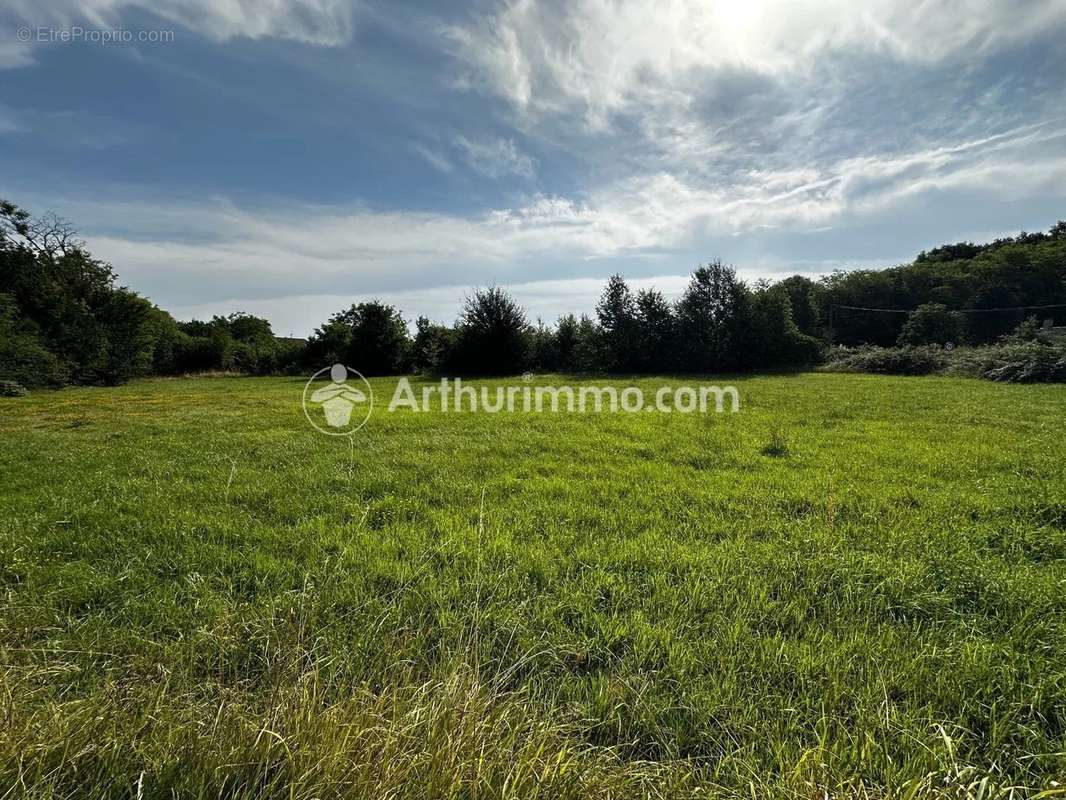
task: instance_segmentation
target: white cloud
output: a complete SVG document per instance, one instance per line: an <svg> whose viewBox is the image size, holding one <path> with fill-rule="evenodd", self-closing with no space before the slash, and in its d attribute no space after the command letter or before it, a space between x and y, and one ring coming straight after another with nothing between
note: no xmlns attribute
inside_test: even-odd
<svg viewBox="0 0 1066 800"><path fill-rule="evenodd" d="M488 177L496 179L512 175L528 178L534 177L536 169L535 161L520 151L513 140L500 138L483 141L472 141L463 136L455 138L455 146L463 152L467 163L474 170Z"/></svg>
<svg viewBox="0 0 1066 800"><path fill-rule="evenodd" d="M5 37L0 43L0 69L4 69L27 66L33 63L31 46L14 40L11 30L7 30L0 24L0 36Z"/></svg>
<svg viewBox="0 0 1066 800"><path fill-rule="evenodd" d="M27 129L20 118L20 115L11 109L0 104L0 135L26 132Z"/></svg>
<svg viewBox="0 0 1066 800"><path fill-rule="evenodd" d="M542 195L519 207L470 216L314 206L252 210L219 200L196 206L90 203L52 206L80 224L94 253L114 263L123 281L168 307L213 304L232 308L237 302L308 295L365 296L376 292L392 298L398 293L489 283L522 284L529 280L605 274L630 264L636 274L689 270L699 258L719 256L765 274L797 269L822 273L840 264L814 264L774 253L738 258L733 240L759 230L795 235L874 222L937 193L962 191L971 202L1000 201L1008 184L1013 195L1066 197L1066 160L1060 153L1066 134L1038 126L1008 135L889 157L847 159L820 168L749 172L737 183L711 188L665 173L625 177L577 199ZM887 254L872 251L871 262Z"/></svg>
<svg viewBox="0 0 1066 800"><path fill-rule="evenodd" d="M1061 119L1009 130L1012 120L1038 118L1041 111L1008 109L991 121L980 107L977 125L948 124L909 138L904 112L883 124L894 138L890 144L868 141L869 107L835 117L834 103L863 79L844 75L841 86L821 87L811 76L827 56L862 49L911 65L975 58L1066 20L1064 0L1029 0L1023 13L1003 0L887 0L774 3L757 0L515 0L483 20L445 31L466 72L462 80L501 97L519 114L515 138L490 134L473 123L458 136L417 133L403 146L445 176L468 168L493 179L550 177L553 153L563 150L594 182L575 190L569 182L517 204L470 215L312 206L254 210L217 200L197 206L125 204L62 210L83 227L96 254L113 262L124 280L170 308L280 302L279 298L416 294L431 306L438 288L454 304L452 287L497 281L551 294L537 308L547 308L579 284L530 283L530 277L563 277L617 269L620 259L640 259L640 273L692 266L692 253L731 258L727 244L761 231L771 235L861 226L940 193L964 193L969 200L1066 196ZM336 45L351 36L353 4L344 0L274 0L256 5L234 0L160 0L151 11L217 39L272 36ZM90 0L77 6L15 0L15 15L114 24L121 11L148 0ZM536 141L542 166L515 143L546 132L535 127L548 117L556 124ZM771 272L798 264L769 252L761 262ZM7 129L26 127L25 119L8 116Z"/></svg>
<svg viewBox="0 0 1066 800"><path fill-rule="evenodd" d="M825 0L783 3L767 0L511 0L497 13L444 31L457 57L468 67L460 84L479 87L503 97L527 117L581 108L590 128L604 127L612 113L634 106L683 106L692 99L693 85L727 67L778 75L808 71L819 57L832 51L880 52L906 62L931 63L957 56L973 59L1066 22L1066 4L1059 0L946 0L934 3L927 0Z"/></svg>
<svg viewBox="0 0 1066 800"><path fill-rule="evenodd" d="M17 28L24 25L36 30L39 26L67 30L76 25L109 29L122 27L122 14L130 10L149 12L167 23L175 24L216 41L224 41L235 37L284 39L322 46L338 46L351 40L357 0L262 0L258 2L239 0L49 0L8 0L0 14L0 30L5 41L0 47L0 68L31 64L30 45L12 46Z"/></svg>
<svg viewBox="0 0 1066 800"><path fill-rule="evenodd" d="M376 299L399 308L410 325L422 314L437 322L453 323L471 286L459 285L372 293L324 294L277 298L250 298L179 306L169 309L179 320L205 319L239 310L269 319L278 335L306 336L333 314L355 303ZM531 322L539 319L549 325L565 314L594 314L595 306L603 290L605 281L599 278L580 278L564 280L524 281L502 285L524 308ZM658 276L629 280L630 289L657 288L670 300L678 298L689 281L689 275L667 274ZM740 270L740 277L750 281L775 275L771 270Z"/></svg>
<svg viewBox="0 0 1066 800"><path fill-rule="evenodd" d="M450 173L454 170L454 166L445 156L425 145L419 143L415 143L411 145L413 151L434 168L440 172L445 173Z"/></svg>
<svg viewBox="0 0 1066 800"><path fill-rule="evenodd" d="M455 81L503 100L472 96L459 136L454 118L435 126L437 98L419 107L419 126L396 145L462 187L466 167L500 183L478 190L509 198L523 178L548 191L471 215L373 210L358 205L239 207L220 199L195 205L97 202L65 208L50 196L35 207L62 211L82 226L95 253L114 262L123 281L174 309L257 310L300 332L349 301L377 293L407 310L449 319L465 286L493 282L510 285L535 315L590 308L602 279L581 277L634 264L639 274L685 272L701 256L735 258L731 243L861 228L884 230L885 221L948 195L969 207L1014 199L1066 197L1066 134L1060 133L1061 85L1010 64L990 83L977 66L990 54L1066 24L1066 0L817 0L803 3L762 0L512 0L487 15L443 31L461 74ZM127 11L145 12L218 41L239 37L280 38L327 46L348 43L362 0L7 0L0 24L121 26ZM0 106L0 135L28 131L52 145L115 146L137 135L136 125ZM800 268L816 274L840 265L793 258L778 238L776 251L757 242L740 263L764 275ZM0 68L27 63L32 53L0 38Z"/></svg>
<svg viewBox="0 0 1066 800"><path fill-rule="evenodd" d="M303 295L298 297L237 299L220 302L185 305L170 309L178 319L203 319L240 310L270 319L275 331L281 335L305 336L330 316L354 303L377 299L400 308L409 324L422 314L437 322L453 323L471 286L454 285L417 289L362 293ZM549 323L568 313L591 313L604 284L601 279L575 279L510 283L505 286L525 309L531 320L539 318ZM684 276L669 275L632 282L635 287L651 283L672 294L678 293L686 280Z"/></svg>
<svg viewBox="0 0 1066 800"><path fill-rule="evenodd" d="M94 149L103 149L122 145L140 136L143 132L141 126L127 122L121 123L106 117L82 111L43 111L35 109L16 109L0 104L0 134L30 134L38 140L63 149L81 148Z"/></svg>

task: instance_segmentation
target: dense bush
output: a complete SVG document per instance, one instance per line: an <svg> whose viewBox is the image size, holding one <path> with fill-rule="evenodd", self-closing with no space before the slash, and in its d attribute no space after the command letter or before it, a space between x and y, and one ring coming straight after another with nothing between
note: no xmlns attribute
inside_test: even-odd
<svg viewBox="0 0 1066 800"><path fill-rule="evenodd" d="M129 289L117 285L112 266L93 258L67 222L55 217L34 218L10 202L0 200L0 378L31 386L59 386L67 383L115 385L142 375L234 370L256 375L296 369L304 343L275 337L267 320L239 312L207 321L177 322L172 316Z"/></svg>
<svg viewBox="0 0 1066 800"><path fill-rule="evenodd" d="M28 387L56 387L64 385L69 379L66 366L42 344L32 323L20 317L14 298L7 294L0 294L0 378Z"/></svg>
<svg viewBox="0 0 1066 800"><path fill-rule="evenodd" d="M867 346L853 349L838 348L830 352L825 368L830 371L849 372L861 372L891 375L929 375L946 370L950 363L947 351L933 346L888 348Z"/></svg>
<svg viewBox="0 0 1066 800"><path fill-rule="evenodd" d="M830 353L825 369L832 371L842 371L905 375L945 374L974 377L1003 382L1025 383L1046 382L1066 382L1066 343L1056 340L1040 331L1033 320L1027 320L997 344L948 350L933 346L886 348L872 347L850 348L838 347Z"/></svg>
<svg viewBox="0 0 1066 800"><path fill-rule="evenodd" d="M996 381L1022 383L1049 382L1066 382L1066 346L1047 344L1034 341L1025 343L1011 343L959 352L952 369L959 373Z"/></svg>
<svg viewBox="0 0 1066 800"><path fill-rule="evenodd" d="M0 380L0 397L17 397L24 396L27 392L26 388L17 382L5 380Z"/></svg>

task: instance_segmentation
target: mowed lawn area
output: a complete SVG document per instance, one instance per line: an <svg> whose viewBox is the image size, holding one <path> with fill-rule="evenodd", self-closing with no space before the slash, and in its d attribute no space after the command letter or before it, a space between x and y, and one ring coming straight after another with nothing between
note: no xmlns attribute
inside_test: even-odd
<svg viewBox="0 0 1066 800"><path fill-rule="evenodd" d="M367 426L351 439L323 436L308 424L301 407L302 379L218 378L143 381L119 388L83 388L0 401L0 797L454 798L721 797L1007 797L1053 796L1066 774L1066 386L1021 386L953 379L806 374L714 380L738 387L742 409L737 414L384 413L396 380L374 379L377 406ZM683 380L640 379L646 391ZM539 376L538 383L563 385L565 376Z"/></svg>

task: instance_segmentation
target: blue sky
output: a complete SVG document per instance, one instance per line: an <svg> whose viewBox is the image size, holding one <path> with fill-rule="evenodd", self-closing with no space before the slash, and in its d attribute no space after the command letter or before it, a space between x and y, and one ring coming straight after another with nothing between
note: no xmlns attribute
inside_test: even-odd
<svg viewBox="0 0 1066 800"><path fill-rule="evenodd" d="M395 302L407 314L451 320L467 287L492 283L508 285L535 317L591 310L604 278L615 272L675 294L694 265L720 256L748 279L897 264L936 244L1048 228L1066 212L1066 0L815 0L799 3L722 0L583 0L445 3L356 0L5 0L0 6L0 194L36 212L57 211L77 224L95 254L112 262L124 282L184 319L242 309L270 317L279 333L307 334L331 312L371 295ZM129 41L88 41L116 29Z"/></svg>

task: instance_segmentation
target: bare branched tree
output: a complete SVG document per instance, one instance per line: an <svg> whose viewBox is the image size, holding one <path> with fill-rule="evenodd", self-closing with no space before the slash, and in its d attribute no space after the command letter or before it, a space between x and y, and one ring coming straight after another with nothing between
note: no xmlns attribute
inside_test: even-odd
<svg viewBox="0 0 1066 800"><path fill-rule="evenodd" d="M72 224L55 214L50 213L38 218L31 217L28 213L9 201L0 200L0 246L21 246L34 251L40 256L50 259L84 249L85 243L78 235Z"/></svg>

